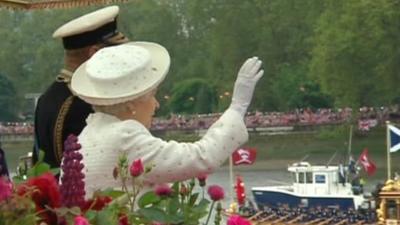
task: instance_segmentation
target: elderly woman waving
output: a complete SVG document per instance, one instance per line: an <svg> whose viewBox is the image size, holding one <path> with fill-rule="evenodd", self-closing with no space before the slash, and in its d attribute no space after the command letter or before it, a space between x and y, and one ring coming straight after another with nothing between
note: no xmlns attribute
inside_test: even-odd
<svg viewBox="0 0 400 225"><path fill-rule="evenodd" d="M157 88L166 76L170 65L170 57L167 50L159 44L147 42L131 42L118 46L108 47L100 50L76 70L72 79L71 88L76 95L93 106L95 112L88 117L86 126L78 138L82 147L81 152L83 156L86 196L89 197L94 191L108 187L120 187L120 183L112 177L113 168L117 165L119 155L126 153L130 162L141 158L145 165L154 165L153 170L145 175L144 180L147 185L184 180L197 176L203 173L210 173L227 159L233 151L247 141L248 135L243 118L251 101L254 89L258 80L262 77L261 62L257 57L248 58L240 69L234 87L232 101L229 107L217 121L212 125L201 139L192 143L165 141L152 135L149 131L153 115L159 104L155 96Z"/></svg>

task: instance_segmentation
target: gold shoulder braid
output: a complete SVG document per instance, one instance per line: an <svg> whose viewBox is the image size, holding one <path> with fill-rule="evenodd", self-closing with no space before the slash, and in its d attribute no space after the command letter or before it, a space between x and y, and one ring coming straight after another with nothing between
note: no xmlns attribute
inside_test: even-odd
<svg viewBox="0 0 400 225"><path fill-rule="evenodd" d="M57 117L55 124L53 136L53 149L56 160L58 164L60 164L63 154L62 148L63 150L63 141L62 137L63 133L64 123L66 116L70 108L73 101L74 96L72 95L66 99L62 105L58 114Z"/></svg>

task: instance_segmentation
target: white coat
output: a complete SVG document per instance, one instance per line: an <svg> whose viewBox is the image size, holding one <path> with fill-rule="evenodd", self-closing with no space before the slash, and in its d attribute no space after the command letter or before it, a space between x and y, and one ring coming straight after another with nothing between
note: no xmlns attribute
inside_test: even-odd
<svg viewBox="0 0 400 225"><path fill-rule="evenodd" d="M79 135L78 140L82 147L80 151L83 156L86 198L91 197L94 191L104 189L109 187L114 188L121 188L121 181L113 179L113 170L117 165L119 156L124 152L128 153L129 165L133 160L141 158L144 165L153 165L151 172L146 174L144 178L145 183L150 186L154 184L172 182L184 180L192 178L204 173L210 173L224 162L230 156L232 152L243 144L248 140L248 133L242 117L234 110L228 109L208 130L204 136L198 141L191 143L187 143L172 141L165 141L152 135L147 128L137 121L133 120L128 120L122 121L115 117L104 113L96 113L89 115L86 121L87 125Z"/></svg>

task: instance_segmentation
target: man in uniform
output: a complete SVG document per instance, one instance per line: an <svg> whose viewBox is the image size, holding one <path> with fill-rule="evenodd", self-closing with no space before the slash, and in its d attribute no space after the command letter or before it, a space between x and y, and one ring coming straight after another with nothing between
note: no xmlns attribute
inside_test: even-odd
<svg viewBox="0 0 400 225"><path fill-rule="evenodd" d="M129 41L123 34L117 31L117 18L119 11L119 6L109 6L79 17L63 25L53 33L53 37L62 39L63 45L65 50L64 59L64 67L57 76L56 80L52 84L41 96L38 101L35 114L35 143L33 155L33 161L37 162L39 150L43 150L45 153L44 162L48 163L52 167L59 167L62 159L64 142L69 134L79 135L86 124L85 120L89 114L93 112L91 106L72 94L70 87L70 81L73 73L79 66L93 55L98 50L104 47L125 43Z"/></svg>
<svg viewBox="0 0 400 225"><path fill-rule="evenodd" d="M5 152L4 151L1 147L1 141L0 144L0 177L6 176L4 177L9 177L9 174L7 165L5 156Z"/></svg>

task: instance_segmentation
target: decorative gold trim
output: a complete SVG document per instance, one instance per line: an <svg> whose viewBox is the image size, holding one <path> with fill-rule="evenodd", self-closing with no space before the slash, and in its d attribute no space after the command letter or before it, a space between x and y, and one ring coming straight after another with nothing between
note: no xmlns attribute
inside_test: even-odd
<svg viewBox="0 0 400 225"><path fill-rule="evenodd" d="M58 164L61 164L61 161L63 153L62 148L63 150L63 143L64 145L62 138L63 131L65 119L67 114L68 113L70 108L73 101L74 96L72 95L66 99L62 105L58 114L57 117L55 124L53 136L53 149L56 160Z"/></svg>
<svg viewBox="0 0 400 225"><path fill-rule="evenodd" d="M130 0L0 0L0 7L5 7L11 9L23 9L28 10L43 9L47 9L51 8L56 9L66 9L76 7L81 7L102 4L110 4L120 2L126 2Z"/></svg>

